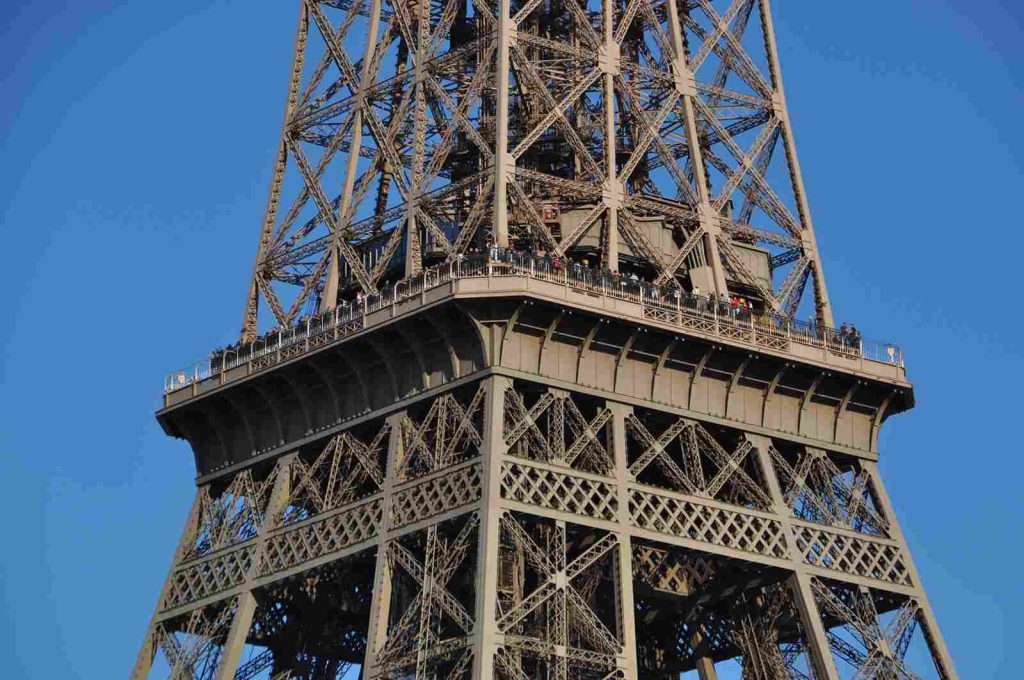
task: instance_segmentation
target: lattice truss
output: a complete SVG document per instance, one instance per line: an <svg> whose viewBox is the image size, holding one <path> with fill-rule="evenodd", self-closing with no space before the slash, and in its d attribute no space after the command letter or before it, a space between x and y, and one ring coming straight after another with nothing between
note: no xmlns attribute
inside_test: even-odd
<svg viewBox="0 0 1024 680"><path fill-rule="evenodd" d="M504 400L504 439L510 455L604 475L609 474L614 464L608 446L608 434L612 411L596 400L589 400L564 392L547 391L530 393L521 389L507 389Z"/></svg>
<svg viewBox="0 0 1024 680"><path fill-rule="evenodd" d="M453 259L493 239L501 245L530 244L554 253L588 252L603 266L627 265L668 285L709 264L720 293L725 285L761 300L766 308L795 312L810 278L820 313L828 304L779 81L767 0L510 0L303 0L283 128L246 309L244 334L254 335L261 306L280 323L289 323L305 310L332 306L342 297L377 290L383 283L418 273L424 265ZM770 258L770 273L757 272L744 248L763 247Z"/></svg>
<svg viewBox="0 0 1024 680"><path fill-rule="evenodd" d="M213 680L219 666L223 642L236 611L234 600L196 610L182 617L156 625L151 634L166 666L168 678L193 678L197 680Z"/></svg>
<svg viewBox="0 0 1024 680"><path fill-rule="evenodd" d="M289 501L283 513L282 522L287 525L353 502L380 492L384 483L388 438L391 428L387 423L375 431L367 431L361 439L359 433L347 431L334 436L316 456L298 456L290 467L291 477Z"/></svg>
<svg viewBox="0 0 1024 680"><path fill-rule="evenodd" d="M633 547L633 576L635 581L636 617L640 677L677 678L680 673L695 669L706 673L708 668L724 662L738 664L740 677L761 680L814 677L801 621L784 573L745 562L640 542Z"/></svg>
<svg viewBox="0 0 1024 680"><path fill-rule="evenodd" d="M626 418L629 474L640 483L669 489L681 493L718 500L745 507L766 510L772 506L753 444L735 433L723 430L714 434L700 423L684 418L675 418L655 412L639 411Z"/></svg>
<svg viewBox="0 0 1024 680"><path fill-rule="evenodd" d="M823 579L812 579L812 587L817 605L828 631L828 641L835 658L857 678L876 678L880 680L913 680L923 677L948 677L938 657L934 639L923 617L920 602L915 598Z"/></svg>
<svg viewBox="0 0 1024 680"><path fill-rule="evenodd" d="M517 680L525 678L603 678L615 676L622 650L622 604L617 576L618 538L612 533L592 530L566 523L510 513L502 516L498 582L497 625L504 643L494 658L498 677Z"/></svg>
<svg viewBox="0 0 1024 680"><path fill-rule="evenodd" d="M813 447L785 447L786 453L782 453L776 445L770 449L772 461L783 492L785 501L795 517L812 522L850 529L857 532L887 538L890 534L889 523L880 510L875 490L868 472L862 468L857 459L841 457Z"/></svg>
<svg viewBox="0 0 1024 680"><path fill-rule="evenodd" d="M231 477L230 483L220 488L210 485L203 487L199 493L198 505L199 519L194 544L186 548L185 558L198 558L253 538L264 520L264 514L274 478L266 469L248 468Z"/></svg>
<svg viewBox="0 0 1024 680"><path fill-rule="evenodd" d="M426 529L389 542L386 548L392 580L388 623L385 642L377 658L377 666L370 670L370 676L382 678L468 678L472 660L471 637L475 623L476 567L476 551L479 520L475 512L455 519L430 526Z"/></svg>
<svg viewBox="0 0 1024 680"><path fill-rule="evenodd" d="M342 680L351 668L362 664L365 653L375 560L373 551L338 560L256 590L257 607L247 639L247 650L235 674L234 679L265 677L293 680Z"/></svg>
<svg viewBox="0 0 1024 680"><path fill-rule="evenodd" d="M871 476L858 460L810 447L787 445L780 441L769 449L773 468L782 488L784 501L794 517L804 521L793 525L795 543L807 563L862 576L903 585L913 585L907 557L899 543L893 540L889 521L881 511L877 493ZM830 527L849 531L831 531Z"/></svg>
<svg viewBox="0 0 1024 680"><path fill-rule="evenodd" d="M187 563L250 542L264 523L287 526L353 503L380 492L383 483L387 441L390 427L386 424L376 429L341 432L320 448L313 448L294 457L282 468L251 467L238 472L225 484L204 486L199 490L197 523L194 542L185 549L182 562ZM265 557L265 567L271 568L275 559L295 559L295 554L285 555L292 548L311 551L348 540L358 540L372 534L376 527L366 526L373 518L367 517L357 522L358 527L323 526L324 534L302 537L303 546L289 546L290 538L282 534L279 541L272 541ZM200 589L199 596L216 587L221 576L240 579L249 561L233 565L230 575L216 570L202 570L203 582L189 584ZM289 476L288 502L269 519L266 513L272 488L278 474ZM333 531L353 532L347 536L331 535ZM321 527L312 523L308 527Z"/></svg>
<svg viewBox="0 0 1024 680"><path fill-rule="evenodd" d="M467 399L457 392L449 392L430 401L427 406L412 411L401 420L402 448L396 467L396 478L400 483L447 468L480 456L482 443L482 428L484 389L480 386Z"/></svg>

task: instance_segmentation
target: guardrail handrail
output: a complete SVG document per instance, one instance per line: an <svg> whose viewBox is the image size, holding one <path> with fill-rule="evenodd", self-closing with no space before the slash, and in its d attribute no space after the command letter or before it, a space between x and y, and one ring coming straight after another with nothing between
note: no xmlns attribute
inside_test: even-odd
<svg viewBox="0 0 1024 680"><path fill-rule="evenodd" d="M489 277L523 276L641 304L643 317L691 327L696 322L704 331L734 337L737 330L746 330L784 342L794 342L872 361L904 367L902 348L894 344L855 338L848 333L781 315L733 305L728 299L697 295L680 290L659 287L634 278L582 267L579 263L559 265L550 257L543 257L492 248L487 256L462 257L448 264L425 269L420 275L394 283L373 294L358 297L322 314L304 319L293 327L273 329L251 343L215 351L209 358L168 374L164 388L165 395L250 362L276 363L281 352L308 340L331 332L335 338L362 327L365 316L457 279Z"/></svg>

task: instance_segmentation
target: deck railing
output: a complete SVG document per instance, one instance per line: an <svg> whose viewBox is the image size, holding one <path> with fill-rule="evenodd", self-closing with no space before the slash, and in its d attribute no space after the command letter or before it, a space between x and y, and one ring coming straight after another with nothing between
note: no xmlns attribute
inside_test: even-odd
<svg viewBox="0 0 1024 680"><path fill-rule="evenodd" d="M169 372L163 390L169 393L246 364L258 371L363 329L366 315L389 307L455 280L488 277L525 277L554 283L572 289L640 304L642 318L783 351L792 343L818 348L830 353L903 367L904 357L901 348L894 344L860 339L838 330L776 314L733 305L728 301L658 286L625 276L617 277L578 265L560 266L550 259L517 252L492 250L490 256L471 257L426 269L418 276L402 280L375 293L343 304L323 314L308 318L293 327L272 330L251 343L222 350L183 369Z"/></svg>

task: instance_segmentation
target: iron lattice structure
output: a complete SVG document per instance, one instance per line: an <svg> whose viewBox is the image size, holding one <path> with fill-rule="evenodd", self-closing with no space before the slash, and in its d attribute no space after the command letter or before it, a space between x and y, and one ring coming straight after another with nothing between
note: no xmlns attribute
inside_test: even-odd
<svg viewBox="0 0 1024 680"><path fill-rule="evenodd" d="M302 3L282 135L244 319L245 337L254 337L261 306L286 326L306 310L329 308L359 290L369 294L388 282L419 273L425 264L456 258L491 241L577 255L616 272L623 266L664 282L720 293L741 290L768 309L795 313L810 279L819 322L831 326L832 316L785 105L768 4L757 0L663 2L659 0L611 0L604 2L457 0L399 2L346 0Z"/></svg>
<svg viewBox="0 0 1024 680"><path fill-rule="evenodd" d="M591 1L303 1L283 130L244 319L243 347L168 385L158 419L168 434L188 440L196 457L197 493L131 677L303 680L394 678L538 680L743 677L748 680L957 677L878 471L878 433L885 419L914 405L902 364L788 325L810 286L819 325L829 326L831 314L783 97L768 0ZM551 255L643 277L660 285L658 295L550 269ZM721 315L692 296L695 290L749 299L762 316ZM255 342L261 308L285 328ZM486 257L490 248L528 253L513 260Z"/></svg>

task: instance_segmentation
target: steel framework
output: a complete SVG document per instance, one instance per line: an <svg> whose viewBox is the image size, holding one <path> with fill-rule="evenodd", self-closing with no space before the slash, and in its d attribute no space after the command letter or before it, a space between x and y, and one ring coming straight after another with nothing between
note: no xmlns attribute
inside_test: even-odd
<svg viewBox="0 0 1024 680"><path fill-rule="evenodd" d="M243 319L242 341L258 338L260 309L288 328L303 314L324 313L289 344L265 342L187 384L171 384L157 418L168 433L191 443L199 475L196 496L131 677L228 679L459 678L518 680L742 677L749 680L957 677L877 468L877 434L885 418L914 405L901 363L875 361L807 334L796 344L787 329L728 321L596 287L584 290L486 258L492 247L579 261L654 281L664 289L744 297L777 320L798 312L809 280L818 325L831 326L831 312L785 105L768 0L407 0L302 0L280 146ZM391 289L389 304L366 305L363 295ZM468 259L485 262L459 277Z"/></svg>
<svg viewBox="0 0 1024 680"><path fill-rule="evenodd" d="M658 0L548 1L439 0L392 3L381 0L305 1L301 8L281 139L244 317L244 337L255 337L260 307L268 308L278 323L288 325L305 310L330 308L343 298L419 272L426 262L455 259L492 241L587 257L613 272L624 266L665 282L724 294L741 289L766 308L796 312L810 279L818 321L831 326L832 316L788 117L767 1Z"/></svg>

